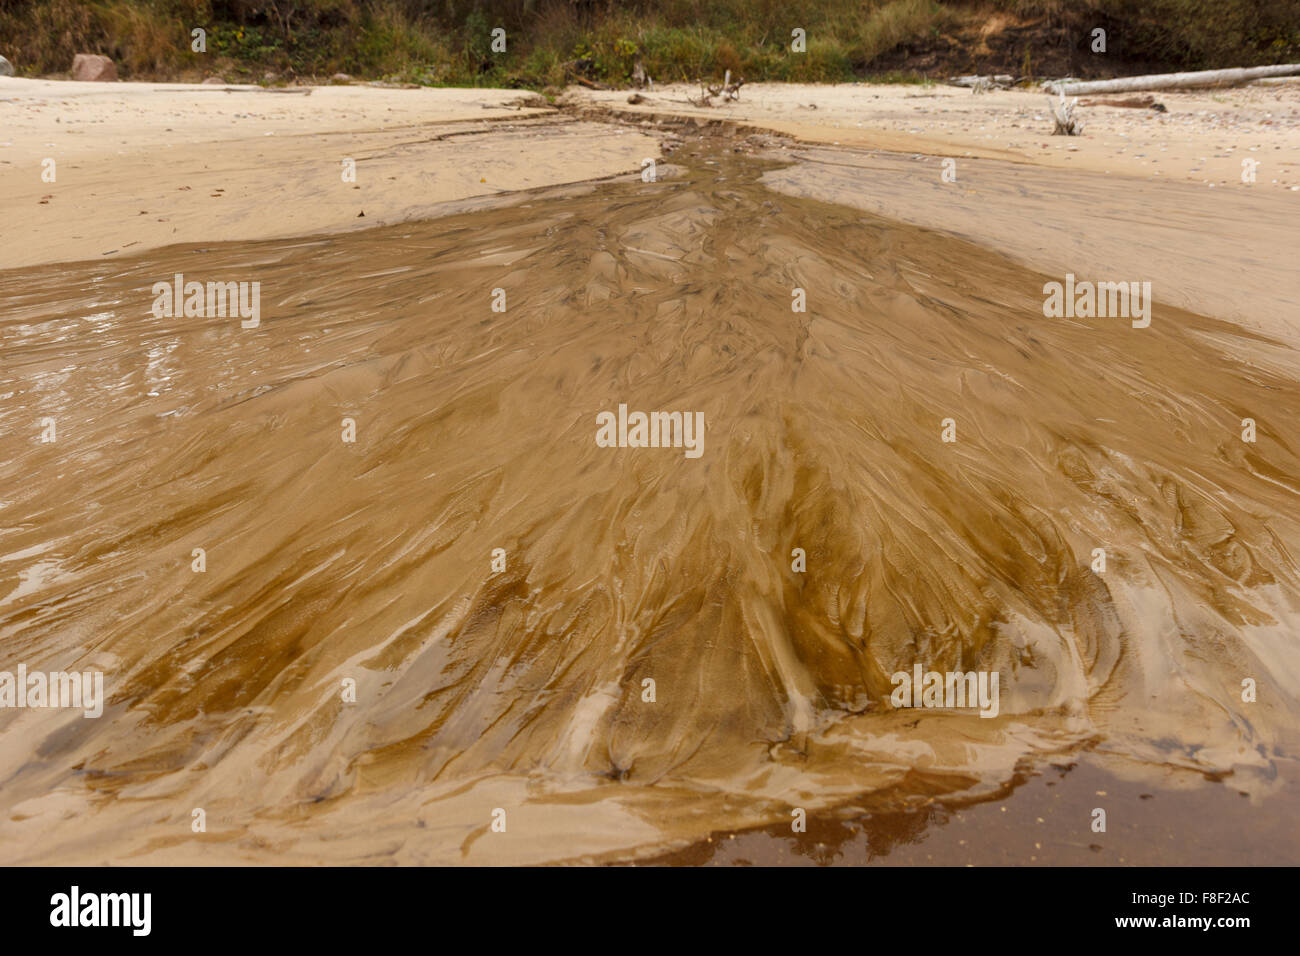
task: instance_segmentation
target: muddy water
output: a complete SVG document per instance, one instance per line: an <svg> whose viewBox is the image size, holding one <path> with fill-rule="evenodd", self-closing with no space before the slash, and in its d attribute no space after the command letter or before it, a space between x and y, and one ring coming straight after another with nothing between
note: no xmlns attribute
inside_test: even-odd
<svg viewBox="0 0 1300 956"><path fill-rule="evenodd" d="M677 180L633 183L338 238L167 249L135 260L1 273L0 670L103 670L108 701L99 720L65 710L0 709L0 854L6 862L529 862L651 854L721 831L789 821L792 806L816 811L994 794L1025 764L1091 749L1111 753L1134 777L1226 775L1253 799L1276 798L1275 761L1297 745L1300 467L1292 431L1300 413L1294 353L1252 332L1156 304L1149 329L1118 319L1044 319L1041 277L975 246L831 205L775 194L757 181L771 164L722 153L698 155ZM927 669L998 671L1001 712L891 709L891 673ZM190 280L261 282L261 320L152 316L152 285L180 273ZM629 410L702 412L706 425L700 458L676 448L598 448L597 414ZM807 313L791 311L793 288L806 290ZM1245 417L1257 421L1258 442L1241 441ZM1256 681L1258 701L1242 702L1243 679ZM56 441L41 443L44 418L56 420Z"/></svg>

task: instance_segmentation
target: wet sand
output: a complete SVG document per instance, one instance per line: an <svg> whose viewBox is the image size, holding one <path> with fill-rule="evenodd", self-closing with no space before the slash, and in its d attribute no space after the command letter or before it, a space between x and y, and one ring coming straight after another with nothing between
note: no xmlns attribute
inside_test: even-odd
<svg viewBox="0 0 1300 956"><path fill-rule="evenodd" d="M1300 272L1294 265L1300 194L1240 190L1209 192L1184 182L1154 182L980 159L962 160L953 183L943 180L942 157L820 148L782 150L799 161L766 176L764 182L778 191L834 202L950 234L996 250L1061 282L1068 271L1080 279L1130 281L1140 275L1160 301L1238 324L1292 345L1300 344Z"/></svg>
<svg viewBox="0 0 1300 956"><path fill-rule="evenodd" d="M1 273L0 643L31 669L104 670L110 698L102 720L52 710L0 710L0 854L7 863L520 863L652 861L743 830L745 860L767 862L794 805L808 810L814 839L862 814L899 813L921 800L956 816L1037 808L1027 773L1079 761L1069 786L1096 783L1081 753L1105 751L1107 772L1182 809L1128 837L1152 848L1228 796L1267 815L1292 806L1299 681L1294 645L1300 598L1296 364L1284 321L1249 327L1157 300L1149 329L1117 319L1044 319L1043 274L993 248L813 196L826 182L808 159L774 160L770 143L727 136L683 139L671 153L681 175L509 198L434 220L306 239L181 245L107 261L43 265ZM889 708L892 672L926 668L997 670L1003 678L1000 715ZM242 330L238 319L151 315L152 286L173 276L262 283L262 325ZM618 407L702 413L703 450L599 448L595 416ZM1088 838L1072 814L1062 810L1049 863ZM1215 779L1208 803L1175 803L1167 792L1196 791ZM1241 418L1257 419L1258 442L1241 442ZM40 443L44 418L58 422L58 441ZM1258 702L1241 701L1242 679L1258 683ZM807 312L791 311L792 289L806 290ZM207 833L191 831L193 809L207 812ZM1108 570L1093 571L1095 547L1108 550ZM941 441L943 419L954 419L958 441ZM971 862L1005 862L986 844Z"/></svg>
<svg viewBox="0 0 1300 956"><path fill-rule="evenodd" d="M911 799L915 807L866 813L852 809L810 818L805 832L793 833L789 824L738 832L718 832L679 851L645 861L641 865L836 866L1294 866L1300 855L1300 841L1293 823L1297 769L1292 761L1279 761L1279 770L1291 782L1284 793L1257 803L1232 788L1231 781L1172 775L1138 782L1111 773L1105 758L1087 751L1070 763L1046 764L1016 775L1004 791L980 803L951 806L929 798ZM1100 806L1108 810L1106 833L1092 830L1093 810Z"/></svg>

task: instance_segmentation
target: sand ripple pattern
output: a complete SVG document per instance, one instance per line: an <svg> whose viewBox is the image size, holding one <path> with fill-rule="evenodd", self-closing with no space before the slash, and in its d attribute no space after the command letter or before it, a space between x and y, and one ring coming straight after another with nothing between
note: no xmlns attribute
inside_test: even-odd
<svg viewBox="0 0 1300 956"><path fill-rule="evenodd" d="M1148 330L1119 319L1044 319L1041 277L970 244L761 187L762 162L720 154L696 162L676 181L627 184L337 238L169 249L137 260L0 274L0 668L104 669L110 699L99 721L62 711L0 710L0 856L6 861L535 862L654 851L721 828L788 820L791 808L865 807L995 790L1023 761L1091 746L1131 755L1134 765L1236 774L1240 790L1266 790L1272 758L1294 752L1298 689L1300 460L1293 440L1300 404L1295 353L1256 334L1157 304ZM936 670L999 670L1001 716L889 709L890 674L920 661ZM262 328L244 331L234 319L152 317L150 286L179 272L193 279L262 282ZM594 416L621 403L633 409L703 411L707 428L700 460L674 450L597 448ZM58 442L38 442L42 417L58 420ZM507 834L487 831L495 807L508 811ZM1242 418L1258 420L1258 443L1240 441ZM205 808L209 832L191 833L191 810ZM808 313L791 312L792 288L807 290ZM191 572L191 549L207 549L207 573ZM1258 681L1259 703L1241 703L1245 677ZM508 312L491 312L491 289L506 289ZM507 550L507 571L491 574L491 549ZM356 419L357 443L340 441L342 418ZM942 419L957 421L958 443L940 441ZM791 572L791 549L807 551L807 573ZM1106 574L1091 571L1093 548L1108 550ZM358 681L358 703L340 700L346 677ZM656 681L656 703L642 702L643 679Z"/></svg>

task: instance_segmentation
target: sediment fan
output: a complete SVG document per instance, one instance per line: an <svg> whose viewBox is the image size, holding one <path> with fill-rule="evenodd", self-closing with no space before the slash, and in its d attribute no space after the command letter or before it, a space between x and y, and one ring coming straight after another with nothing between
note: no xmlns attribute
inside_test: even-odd
<svg viewBox="0 0 1300 956"><path fill-rule="evenodd" d="M157 253L122 262L64 267L57 289L0 274L0 290L30 332L6 340L6 364L32 386L52 349L81 371L58 385L65 409L88 409L62 467L36 442L7 464L12 549L43 542L69 556L42 581L41 603L4 616L7 637L43 660L73 633L94 633L93 655L116 673L105 718L68 735L61 720L25 714L24 747L0 752L7 799L35 814L41 794L64 795L48 815L0 820L0 834L60 833L70 819L96 821L95 855L182 859L193 847L175 836L177 813L202 806L210 822L205 860L244 861L273 844L280 862L358 861L382 845L403 862L532 862L616 852L788 819L791 807L900 806L913 799L997 793L1027 756L1071 753L1095 739L1145 765L1211 771L1264 766L1293 723L1283 636L1297 625L1296 450L1280 441L1243 446L1225 408L1267 408L1274 421L1300 420L1300 394L1288 378L1219 351L1220 323L1167 308L1142 330L1116 319L1044 321L1041 276L956 239L769 190L758 181L769 167L719 148L672 182L623 184L547 201L333 238ZM255 268L266 294L260 328L148 313L150 284L160 276L243 275ZM934 671L1002 674L998 717L890 708L891 676L920 660ZM703 455L691 459L679 448L599 447L596 415L620 405L703 415ZM165 390L129 387L144 352L164 340L175 369ZM484 808L504 808L536 841L483 840ZM105 335L71 335L85 313L132 314ZM85 848L41 838L42 859L85 858ZM1236 689L1248 673L1262 688L1248 715ZM493 314L484 303L493 288L509 293L509 310ZM191 572L194 546L210 549L205 574ZM1100 542L1111 557L1104 574L1090 564ZM356 681L355 703L339 699L342 680Z"/></svg>

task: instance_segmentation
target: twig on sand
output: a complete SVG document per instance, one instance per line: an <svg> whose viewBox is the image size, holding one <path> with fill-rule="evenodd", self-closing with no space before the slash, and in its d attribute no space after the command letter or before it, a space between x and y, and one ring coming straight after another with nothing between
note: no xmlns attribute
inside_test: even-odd
<svg viewBox="0 0 1300 956"><path fill-rule="evenodd" d="M311 95L313 87L272 88L255 86L246 86L242 87L228 86L217 87L212 86L205 89L193 90L188 92L223 92L227 93L244 92L255 92L288 94ZM173 91L166 88L156 88L153 92L167 93Z"/></svg>

